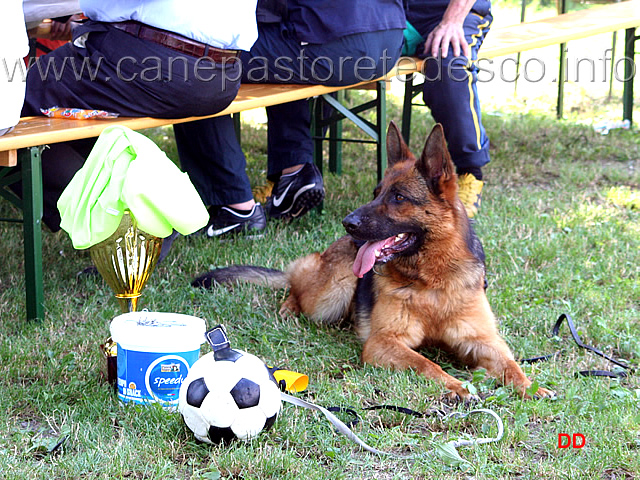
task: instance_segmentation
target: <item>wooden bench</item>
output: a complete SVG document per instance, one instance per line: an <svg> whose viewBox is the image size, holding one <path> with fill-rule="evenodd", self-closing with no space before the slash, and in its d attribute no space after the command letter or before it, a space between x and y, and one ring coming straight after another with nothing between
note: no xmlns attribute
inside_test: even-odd
<svg viewBox="0 0 640 480"><path fill-rule="evenodd" d="M77 120L41 117L24 117L12 132L0 137L0 195L23 211L23 219L5 219L3 220L23 222L24 242L26 305L27 319L44 318L44 296L42 276L42 236L41 221L43 212L42 179L40 156L44 145L79 139L97 137L107 126L120 125L136 130L186 122L207 117L197 117L177 119L136 118L124 117L102 120ZM308 98L325 98L328 103L335 102L331 94L349 88L367 87L370 83L341 87L329 87L317 85L288 85L250 84L242 85L238 95L228 108L214 116L237 113L256 108L270 106ZM350 109L340 104L335 107L342 112L340 118L352 118L377 146L378 178L386 167L386 150L380 147L386 125L385 80L375 81L376 99ZM320 152L317 162L322 164L322 132L326 122L322 115L324 107L318 102L312 124L313 135L316 140L316 156ZM21 200L5 187L17 181L22 181L23 193ZM360 117L359 113L375 107L377 121L373 123ZM13 169L19 162L21 166L20 173Z"/></svg>
<svg viewBox="0 0 640 480"><path fill-rule="evenodd" d="M44 318L44 298L42 278L42 181L40 163L40 153L46 144L98 136L109 125L123 125L136 130L191 121L203 117L178 119L128 118L94 121L85 121L31 117L23 119L10 134L0 137L0 194L23 211L26 305L28 319ZM255 108L280 104L300 99L315 98L312 133L315 143L315 162L322 168L322 142L329 140L329 169L334 172L340 172L340 142L354 140L341 138L341 121L346 118L354 122L370 139L357 140L376 144L377 175L380 180L386 166L386 151L383 142L386 126L386 80L399 75L412 75L421 71L423 60L405 58L383 79L376 81L374 98L359 105L348 107L341 101L341 90L363 87L368 84L343 87L249 84L241 86L238 96L229 107L217 115L234 114ZM634 58L635 28L640 25L640 0L631 0L624 2L492 30L481 50L481 58L492 58L617 30L626 30L625 56ZM408 141L412 100L415 91L411 82L407 82L403 112L403 132ZM624 118L631 118L633 99L632 81L625 83ZM23 186L23 199L19 199L4 187L21 179ZM360 114L375 108L375 121L368 121ZM325 104L334 110L329 116L324 116ZM21 172L17 173L11 168L21 162ZM325 128L330 128L328 137L323 134Z"/></svg>

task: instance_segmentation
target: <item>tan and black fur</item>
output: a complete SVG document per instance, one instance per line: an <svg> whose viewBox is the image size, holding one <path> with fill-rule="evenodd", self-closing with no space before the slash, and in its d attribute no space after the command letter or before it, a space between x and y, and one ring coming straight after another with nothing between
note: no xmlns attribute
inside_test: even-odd
<svg viewBox="0 0 640 480"><path fill-rule="evenodd" d="M512 384L523 397L531 383L514 359L510 349L498 333L495 319L485 294L484 253L457 195L457 179L440 124L435 126L418 160L411 154L397 127L392 122L387 133L388 167L382 180L375 190L373 201L355 210L342 221L348 234L337 240L325 252L312 254L293 261L284 272L252 266L235 266L212 271L194 280L193 285L205 286L232 281L249 281L279 288L290 287L289 295L281 308L281 313L303 314L319 323L334 324L347 316L354 318L356 332L363 343L362 360L370 364L401 369L412 368L427 377L444 383L451 399L469 399L471 395L459 380L444 372L442 368L418 352L423 347L434 346L447 350L471 367L482 367L505 384ZM541 387L535 394L543 398L554 393Z"/></svg>

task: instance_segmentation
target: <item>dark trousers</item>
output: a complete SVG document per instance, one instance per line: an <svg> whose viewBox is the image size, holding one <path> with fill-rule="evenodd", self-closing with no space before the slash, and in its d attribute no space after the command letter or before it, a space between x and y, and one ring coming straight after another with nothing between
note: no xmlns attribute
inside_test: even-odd
<svg viewBox="0 0 640 480"><path fill-rule="evenodd" d="M477 78L478 70L475 65L480 47L489 30L493 18L490 12L490 3L486 0L479 0L465 20L463 25L465 37L471 48L471 60L463 56L454 57L450 48L447 58L428 58L425 65L425 81L423 89L424 102L428 106L435 121L443 125L450 153L458 171L478 170L490 161L489 150L489 141L482 123L480 104L477 91ZM448 1L438 1L434 3L412 7L409 3L408 19L425 39L428 35L440 22ZM418 55L423 57L420 45Z"/></svg>
<svg viewBox="0 0 640 480"><path fill-rule="evenodd" d="M177 118L215 113L223 109L235 98L239 85L240 63L223 65L197 59L145 40L140 40L107 24L89 21L74 31L75 37L89 32L84 49L69 43L40 58L27 75L25 103L22 112L22 116L41 115L40 109L54 106L104 110L126 116L150 116L164 118ZM82 165L95 140L91 140L52 145L42 153L44 201L44 222L54 231L59 229L59 215L56 205L58 198L75 173Z"/></svg>
<svg viewBox="0 0 640 480"><path fill-rule="evenodd" d="M375 79L391 69L399 57L402 45L402 30L371 32L346 36L324 44L300 45L285 24L259 24L259 37L250 52L244 52L241 57L243 67L242 82L253 83L277 83L347 85ZM223 116L174 126L182 169L188 173L206 205L225 205L247 201L252 198L249 180L245 172L246 160L236 139L231 116ZM309 100L301 100L267 108L268 122L268 178L276 181L282 170L288 167L313 161L313 143L310 133L310 121Z"/></svg>

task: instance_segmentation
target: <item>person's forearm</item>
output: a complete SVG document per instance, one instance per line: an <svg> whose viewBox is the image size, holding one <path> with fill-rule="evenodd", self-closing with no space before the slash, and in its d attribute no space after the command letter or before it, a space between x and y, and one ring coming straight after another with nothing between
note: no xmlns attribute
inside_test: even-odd
<svg viewBox="0 0 640 480"><path fill-rule="evenodd" d="M455 23L462 24L464 20L470 11L472 7L476 0L451 0L443 16L442 23Z"/></svg>

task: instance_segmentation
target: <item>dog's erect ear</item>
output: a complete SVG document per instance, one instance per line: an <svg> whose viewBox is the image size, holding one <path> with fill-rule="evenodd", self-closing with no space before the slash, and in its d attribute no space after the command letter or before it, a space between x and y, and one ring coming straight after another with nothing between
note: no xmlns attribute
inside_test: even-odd
<svg viewBox="0 0 640 480"><path fill-rule="evenodd" d="M442 177L441 180L447 180L453 177L454 167L447 147L443 129L440 124L436 124L432 130L427 140L420 159L417 161L416 166L423 176L428 179Z"/></svg>
<svg viewBox="0 0 640 480"><path fill-rule="evenodd" d="M387 142L387 157L388 165L391 166L399 161L406 160L411 155L407 145L404 140L400 131L395 123L391 121L388 128L386 144Z"/></svg>

